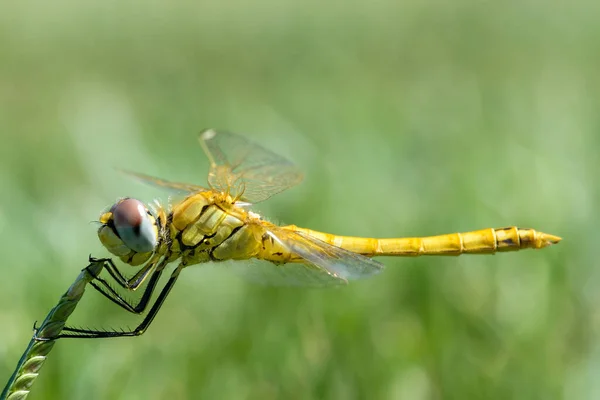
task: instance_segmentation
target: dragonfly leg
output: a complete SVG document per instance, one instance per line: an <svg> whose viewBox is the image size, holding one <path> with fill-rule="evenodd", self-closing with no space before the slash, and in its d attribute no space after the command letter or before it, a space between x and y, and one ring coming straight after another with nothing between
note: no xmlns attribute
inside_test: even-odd
<svg viewBox="0 0 600 400"><path fill-rule="evenodd" d="M121 287L130 290L135 290L146 280L148 276L152 276L140 300L137 304L133 304L124 299L105 279L98 277L90 283L97 291L117 305L131 313L140 314L146 309L157 283L168 260L168 255L157 265L155 260L144 266L131 280L124 279L118 268L111 262L108 269L110 274ZM123 282L118 280L123 278Z"/></svg>
<svg viewBox="0 0 600 400"><path fill-rule="evenodd" d="M68 333L61 333L57 338L97 338L120 337L129 337L142 335L147 329L152 322L178 278L180 273L184 266L183 264L180 264L173 272L146 316L142 322L133 330L129 331L101 331L70 328L63 328Z"/></svg>
<svg viewBox="0 0 600 400"><path fill-rule="evenodd" d="M126 300L117 292L102 278L96 278L96 281L100 282L102 286L93 281L89 284L100 293L111 301L127 311L132 313L139 314L143 312L146 308L152 295L158 281L162 273L162 270L156 270L153 274L148 283L139 302L135 305Z"/></svg>
<svg viewBox="0 0 600 400"><path fill-rule="evenodd" d="M136 290L145 280L149 275L151 271L155 269L157 260L154 260L148 263L142 268L132 277L128 279L124 277L124 276L116 266L112 260L108 258L108 264L104 266L106 269L117 284L125 289L130 290Z"/></svg>

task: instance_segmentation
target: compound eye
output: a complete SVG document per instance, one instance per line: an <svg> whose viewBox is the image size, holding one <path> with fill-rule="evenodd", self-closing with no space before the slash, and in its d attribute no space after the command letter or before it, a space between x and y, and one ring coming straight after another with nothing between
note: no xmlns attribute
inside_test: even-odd
<svg viewBox="0 0 600 400"><path fill-rule="evenodd" d="M132 250L139 253L143 253L153 251L157 244L158 239L157 235L157 231L154 218L152 217L143 203L136 199L128 198L113 206L112 211L115 230L125 245Z"/></svg>

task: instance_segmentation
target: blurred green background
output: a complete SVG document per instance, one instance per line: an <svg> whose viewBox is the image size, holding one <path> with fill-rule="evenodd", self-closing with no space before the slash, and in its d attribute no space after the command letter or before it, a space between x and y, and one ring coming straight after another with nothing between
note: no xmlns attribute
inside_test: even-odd
<svg viewBox="0 0 600 400"><path fill-rule="evenodd" d="M340 234L388 237L426 235L509 225L531 227L565 237L561 245L539 251L455 258L383 259L388 269L376 278L339 289L308 290L257 287L211 265L186 269L148 333L133 339L59 341L33 388L30 399L311 399L591 399L600 397L600 274L597 261L600 148L600 9L592 1L550 6L535 2L401 2L388 0L366 2L276 1L179 2L55 1L50 4L30 1L6 2L0 6L0 328L0 384L8 379L30 337L32 323L43 318L93 255L106 256L97 240L93 221L120 196L167 200L167 194L149 190L114 171L116 166L176 180L204 184L208 165L195 139L202 128L213 127L236 131L295 161L307 173L304 183L255 208L273 220ZM137 322L90 290L70 322L95 328L133 326Z"/></svg>

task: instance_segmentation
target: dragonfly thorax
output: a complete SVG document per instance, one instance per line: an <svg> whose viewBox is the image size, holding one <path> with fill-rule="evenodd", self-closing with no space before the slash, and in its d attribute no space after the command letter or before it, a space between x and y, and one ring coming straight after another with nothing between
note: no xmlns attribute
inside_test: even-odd
<svg viewBox="0 0 600 400"><path fill-rule="evenodd" d="M140 201L132 198L125 198L116 202L109 210L100 216L101 226L98 231L98 236L101 242L108 251L117 256L130 265L139 265L148 260L157 247L159 230L156 219L146 206Z"/></svg>

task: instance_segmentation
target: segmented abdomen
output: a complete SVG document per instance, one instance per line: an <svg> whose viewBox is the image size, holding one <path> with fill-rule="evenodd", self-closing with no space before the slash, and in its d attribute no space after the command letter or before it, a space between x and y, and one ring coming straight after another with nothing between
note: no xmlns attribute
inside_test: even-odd
<svg viewBox="0 0 600 400"><path fill-rule="evenodd" d="M288 225L285 229L300 231L333 245L367 256L405 256L438 255L483 254L491 254L497 252L515 251L528 248L542 248L558 242L560 238L556 236L540 232L533 229L512 227L500 228L491 228L461 233L456 233L425 237L401 238L389 238L383 239L339 236Z"/></svg>

